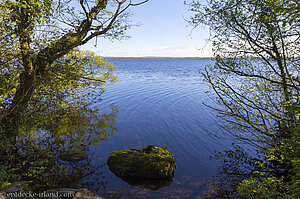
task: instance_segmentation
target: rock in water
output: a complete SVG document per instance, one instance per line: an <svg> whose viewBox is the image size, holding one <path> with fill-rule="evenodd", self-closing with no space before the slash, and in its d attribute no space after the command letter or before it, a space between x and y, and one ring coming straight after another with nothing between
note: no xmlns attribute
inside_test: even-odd
<svg viewBox="0 0 300 199"><path fill-rule="evenodd" d="M66 151L59 154L58 158L64 161L71 162L76 162L84 160L88 158L88 156L85 152L79 151Z"/></svg>
<svg viewBox="0 0 300 199"><path fill-rule="evenodd" d="M152 179L160 179L173 178L176 167L175 159L171 152L166 149L161 147L157 147L150 145L148 147L140 150L130 149L115 151L111 153L108 159L107 163L111 171L115 173L118 176L122 178L126 178L130 177Z"/></svg>
<svg viewBox="0 0 300 199"><path fill-rule="evenodd" d="M12 183L7 183L7 185L4 181L4 183L2 183L1 187L4 187L0 189L0 193L13 193L22 191L24 189L24 185L20 182L13 183L11 184Z"/></svg>

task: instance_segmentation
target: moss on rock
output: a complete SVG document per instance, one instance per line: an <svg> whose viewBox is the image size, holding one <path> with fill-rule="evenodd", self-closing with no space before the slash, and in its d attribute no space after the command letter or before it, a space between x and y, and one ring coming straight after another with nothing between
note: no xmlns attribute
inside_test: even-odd
<svg viewBox="0 0 300 199"><path fill-rule="evenodd" d="M111 171L115 173L118 176L122 178L134 177L139 178L156 179L173 178L176 167L175 159L171 152L166 149L161 147L157 147L150 145L148 147L140 150L130 149L115 151L111 153L108 159L107 163Z"/></svg>

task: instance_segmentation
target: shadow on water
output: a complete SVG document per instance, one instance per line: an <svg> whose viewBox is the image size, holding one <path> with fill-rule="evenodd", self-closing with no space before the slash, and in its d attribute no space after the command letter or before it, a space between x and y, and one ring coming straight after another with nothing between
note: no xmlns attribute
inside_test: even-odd
<svg viewBox="0 0 300 199"><path fill-rule="evenodd" d="M124 178L121 180L123 180L129 184L129 185L137 188L148 189L152 190L153 191L159 190L161 188L168 186L173 182L172 179L160 180L142 179L128 178Z"/></svg>
<svg viewBox="0 0 300 199"><path fill-rule="evenodd" d="M211 158L219 161L220 163L217 174L210 179L207 180L207 186L211 188L206 190L203 195L206 198L240 198L240 195L238 195L237 190L238 187L242 181L251 177L255 177L254 172L263 171L262 167L260 166L263 162L265 155L261 150L250 148L246 145L240 145L232 142L232 149L223 151L221 152L215 151L214 155Z"/></svg>

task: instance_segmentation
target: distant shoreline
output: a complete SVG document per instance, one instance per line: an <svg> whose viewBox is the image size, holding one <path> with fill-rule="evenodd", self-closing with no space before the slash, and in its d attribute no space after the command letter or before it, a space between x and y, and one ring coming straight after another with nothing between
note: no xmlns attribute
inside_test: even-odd
<svg viewBox="0 0 300 199"><path fill-rule="evenodd" d="M109 59L199 59L203 60L204 59L215 59L212 57L104 57L102 58Z"/></svg>

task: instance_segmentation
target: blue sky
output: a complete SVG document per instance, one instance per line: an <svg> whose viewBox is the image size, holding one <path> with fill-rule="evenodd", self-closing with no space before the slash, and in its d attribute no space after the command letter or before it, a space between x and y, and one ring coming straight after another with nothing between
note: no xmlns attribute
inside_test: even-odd
<svg viewBox="0 0 300 199"><path fill-rule="evenodd" d="M209 36L208 28L202 27L193 30L184 19L188 19L191 14L188 10L188 6L184 5L184 0L149 0L149 2L131 9L134 14L131 18L132 23L141 23L141 26L131 28L127 33L131 38L126 40L110 42L109 40L99 39L97 47L93 46L93 42L89 43L85 48L93 51L102 56L132 57L155 56L178 57L212 57L211 44L206 41Z"/></svg>

